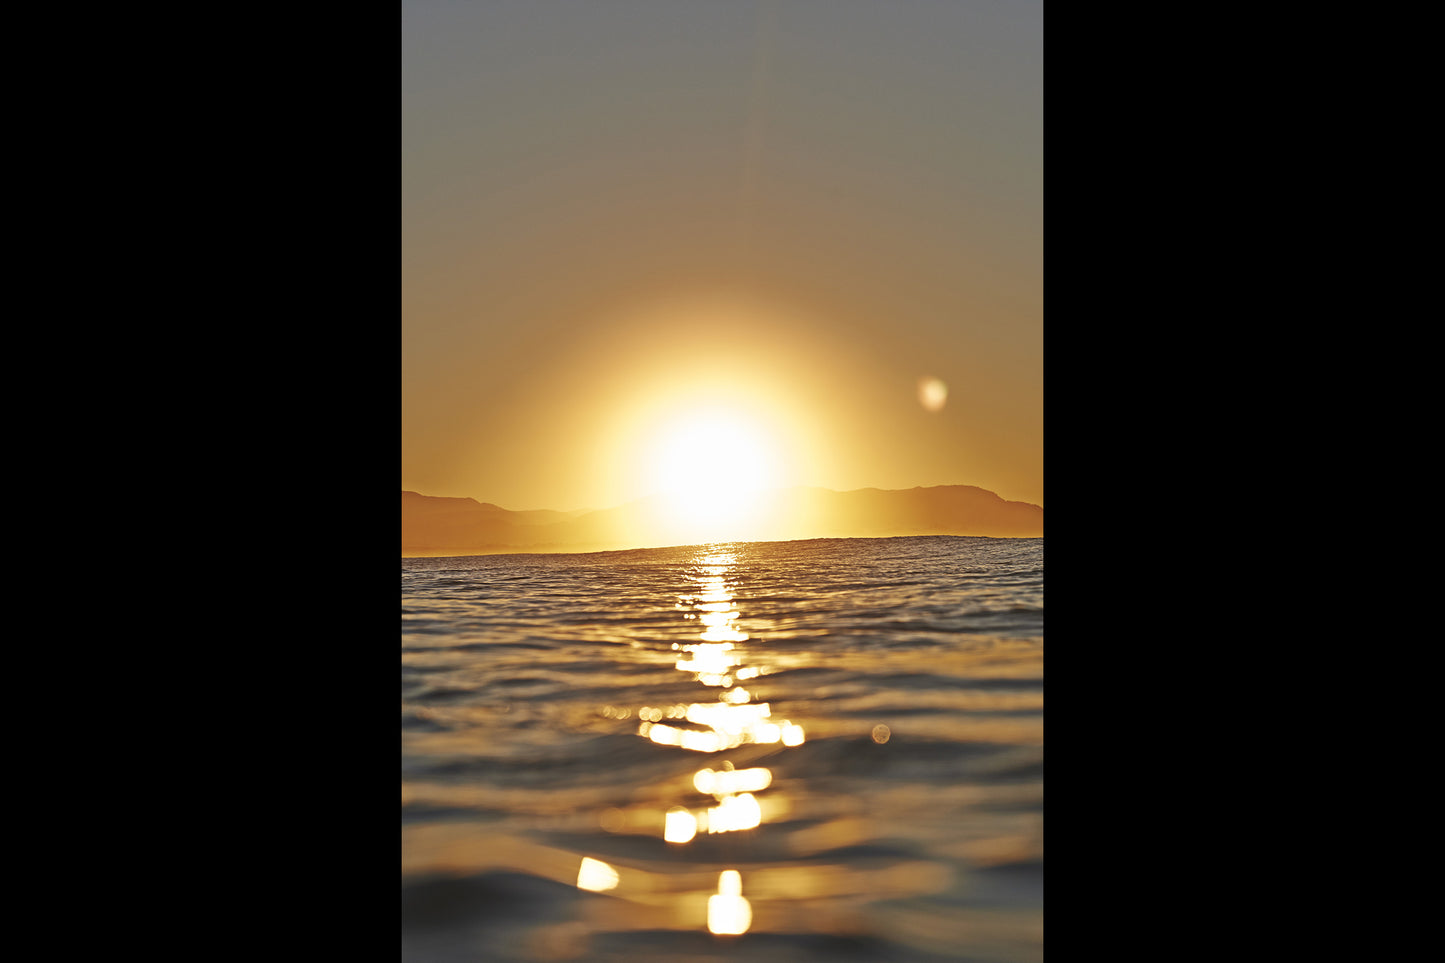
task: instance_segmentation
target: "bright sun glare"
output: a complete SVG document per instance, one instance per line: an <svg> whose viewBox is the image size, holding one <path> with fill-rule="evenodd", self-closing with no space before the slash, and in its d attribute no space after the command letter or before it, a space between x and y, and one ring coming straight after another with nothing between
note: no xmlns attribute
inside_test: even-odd
<svg viewBox="0 0 1445 963"><path fill-rule="evenodd" d="M777 459L766 430L737 412L723 409L707 409L688 413L673 420L656 439L651 472L653 490L664 496L671 523L706 537L730 537L725 529L747 522L762 490L776 485Z"/></svg>

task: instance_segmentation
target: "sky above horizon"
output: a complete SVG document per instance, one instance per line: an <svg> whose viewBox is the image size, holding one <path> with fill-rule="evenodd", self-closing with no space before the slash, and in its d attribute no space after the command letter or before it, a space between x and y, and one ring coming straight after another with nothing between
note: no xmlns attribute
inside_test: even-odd
<svg viewBox="0 0 1445 963"><path fill-rule="evenodd" d="M896 489L949 484L978 485L1009 499L1043 504L1042 4L1036 0L493 0L477 3L402 0L402 488L428 495L466 496L514 510L607 508L649 495L665 484L690 484L717 499L744 485Z"/></svg>

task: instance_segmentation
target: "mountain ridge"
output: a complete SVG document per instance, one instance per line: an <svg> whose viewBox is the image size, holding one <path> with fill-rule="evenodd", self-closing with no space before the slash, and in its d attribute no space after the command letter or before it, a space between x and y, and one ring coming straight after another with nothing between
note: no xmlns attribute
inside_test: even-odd
<svg viewBox="0 0 1445 963"><path fill-rule="evenodd" d="M945 485L893 490L868 488L845 491L808 487L770 490L759 495L756 521L727 530L710 525L707 518L664 534L658 523L662 496L652 496L609 509L564 512L549 510L513 511L465 497L430 496L411 491L402 491L402 557L525 552L575 552L661 547L710 541L764 541L827 537L883 537L901 535L977 535L997 537L1038 537L1043 535L1043 507L1031 503L1004 499L992 491L971 485Z"/></svg>

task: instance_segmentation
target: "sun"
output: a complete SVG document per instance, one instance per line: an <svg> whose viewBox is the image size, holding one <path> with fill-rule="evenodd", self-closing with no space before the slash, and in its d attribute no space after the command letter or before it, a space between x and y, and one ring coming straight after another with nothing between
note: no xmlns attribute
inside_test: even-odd
<svg viewBox="0 0 1445 963"><path fill-rule="evenodd" d="M724 408L699 408L675 416L654 437L649 475L653 492L660 496L667 523L676 534L704 538L738 538L756 511L761 494L776 484L779 458L768 427L741 411Z"/></svg>

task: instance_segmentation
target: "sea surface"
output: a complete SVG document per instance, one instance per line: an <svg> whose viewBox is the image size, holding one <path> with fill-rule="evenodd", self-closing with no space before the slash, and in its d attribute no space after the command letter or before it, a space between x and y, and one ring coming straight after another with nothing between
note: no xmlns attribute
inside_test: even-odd
<svg viewBox="0 0 1445 963"><path fill-rule="evenodd" d="M931 536L738 543L586 554L504 555L402 559L402 959L411 963L510 960L721 960L1038 961L1043 956L1043 539Z"/></svg>

